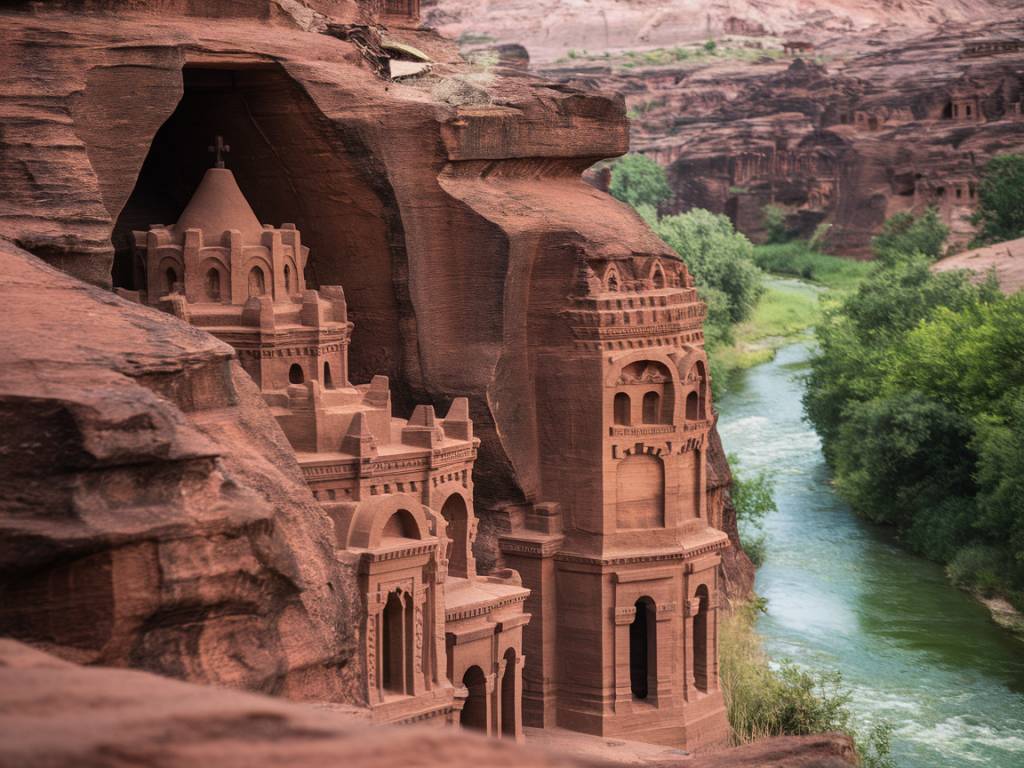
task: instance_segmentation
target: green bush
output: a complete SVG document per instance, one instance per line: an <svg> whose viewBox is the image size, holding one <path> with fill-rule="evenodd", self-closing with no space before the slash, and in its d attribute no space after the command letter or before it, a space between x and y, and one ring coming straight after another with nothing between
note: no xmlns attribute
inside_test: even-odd
<svg viewBox="0 0 1024 768"><path fill-rule="evenodd" d="M890 262L904 255L917 253L922 254L934 260L941 256L944 244L950 231L940 220L935 208L929 208L926 212L917 217L909 213L900 213L893 216L885 222L881 233L872 240L872 248L877 258L884 262Z"/></svg>
<svg viewBox="0 0 1024 768"><path fill-rule="evenodd" d="M656 208L670 198L672 194L665 169L652 160L643 155L633 154L621 158L613 167L609 191L614 197L636 208L642 205L647 205Z"/></svg>
<svg viewBox="0 0 1024 768"><path fill-rule="evenodd" d="M774 497L774 483L766 471L759 472L748 478L743 475L739 468L738 457L729 455L729 463L732 470L732 482L730 496L736 513L736 517L743 548L755 567L759 567L763 564L766 554L766 537L761 533L765 516L770 512L778 510Z"/></svg>
<svg viewBox="0 0 1024 768"><path fill-rule="evenodd" d="M978 192L978 209L971 221L980 228L974 244L981 245L1024 237L1024 154L1007 154L990 159L984 170Z"/></svg>
<svg viewBox="0 0 1024 768"><path fill-rule="evenodd" d="M735 231L730 220L726 216L713 214L703 209L694 209L685 213L661 218L655 228L664 241L678 253L692 273L699 287L721 291L728 297L730 321L736 323L749 317L764 289L762 272L753 262L753 247L744 235Z"/></svg>
<svg viewBox="0 0 1024 768"><path fill-rule="evenodd" d="M786 242L789 238L786 222L786 212L782 207L774 204L767 204L762 209L762 214L763 224L766 230L767 240L768 244L778 244Z"/></svg>
<svg viewBox="0 0 1024 768"><path fill-rule="evenodd" d="M709 39L704 44L704 50L709 53L714 53L718 47L716 41Z"/></svg>
<svg viewBox="0 0 1024 768"><path fill-rule="evenodd" d="M816 251L809 243L801 241L792 241L787 243L774 245L759 245L754 247L754 261L764 271L775 274L792 276L817 282L834 289L845 290L852 289L861 283L872 268L871 263L834 256Z"/></svg>

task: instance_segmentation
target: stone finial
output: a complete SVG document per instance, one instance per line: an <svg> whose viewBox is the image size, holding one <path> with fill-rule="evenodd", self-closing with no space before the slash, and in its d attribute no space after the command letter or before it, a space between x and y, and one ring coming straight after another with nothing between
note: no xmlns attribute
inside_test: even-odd
<svg viewBox="0 0 1024 768"><path fill-rule="evenodd" d="M331 306L331 319L336 322L347 322L347 301L342 286L338 285L329 285L325 286L321 286L319 291L321 298L328 302Z"/></svg>
<svg viewBox="0 0 1024 768"><path fill-rule="evenodd" d="M444 440L445 433L438 423L433 406L421 404L416 407L407 425L402 430L402 442L408 445L425 448L432 448Z"/></svg>
<svg viewBox="0 0 1024 768"><path fill-rule="evenodd" d="M276 321L274 313L272 297L265 295L248 298L243 308L242 319L244 325L257 327L265 331L274 331L276 327Z"/></svg>
<svg viewBox="0 0 1024 768"><path fill-rule="evenodd" d="M369 388L364 397L364 402L368 405L379 407L388 407L390 400L389 380L387 376L381 375L375 375L371 381Z"/></svg>
<svg viewBox="0 0 1024 768"><path fill-rule="evenodd" d="M376 441L368 426L366 418L362 412L357 412L352 421L346 434L342 439L341 448L343 452L364 458L369 458L377 456L377 446Z"/></svg>
<svg viewBox="0 0 1024 768"><path fill-rule="evenodd" d="M443 430L446 436L453 439L466 440L473 440L473 426L469 414L469 408L468 397L459 397L454 399L442 423Z"/></svg>

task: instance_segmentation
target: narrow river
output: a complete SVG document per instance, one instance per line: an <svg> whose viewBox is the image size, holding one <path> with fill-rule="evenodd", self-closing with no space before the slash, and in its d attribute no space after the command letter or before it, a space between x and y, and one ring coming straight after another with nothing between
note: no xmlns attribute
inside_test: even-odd
<svg viewBox="0 0 1024 768"><path fill-rule="evenodd" d="M757 576L756 590L768 600L768 611L757 625L772 660L787 658L811 668L840 670L853 695L852 706L860 726L882 717L894 724L893 754L899 768L936 768L971 764L996 768L1024 767L1024 644L991 622L986 609L946 582L941 567L898 550L888 539L885 531L860 521L832 491L816 432L802 420L802 377L809 352L805 344L784 347L774 361L742 373L719 402L721 434L727 451L738 457L740 469L749 472L766 469L774 476L778 510L766 519L767 559Z"/></svg>

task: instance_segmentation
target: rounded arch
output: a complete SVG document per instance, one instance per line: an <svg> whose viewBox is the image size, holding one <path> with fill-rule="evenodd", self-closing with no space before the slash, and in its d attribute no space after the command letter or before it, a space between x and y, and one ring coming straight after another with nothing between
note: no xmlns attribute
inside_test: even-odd
<svg viewBox="0 0 1024 768"><path fill-rule="evenodd" d="M462 578L468 578L470 574L470 562L471 558L469 537L470 533L470 519L468 503L460 493L455 492L448 496L441 508L441 513L447 524L448 552L448 569L449 575Z"/></svg>
<svg viewBox="0 0 1024 768"><path fill-rule="evenodd" d="M389 494L385 496L376 496L359 503L350 523L345 542L338 542L344 546L371 549L380 546L386 526L397 512L402 511L408 515L401 518L403 529L407 534L403 538L424 540L428 538L429 525L421 503L408 494Z"/></svg>
<svg viewBox="0 0 1024 768"><path fill-rule="evenodd" d="M220 302L227 298L230 292L227 266L220 257L212 256L203 260L198 270L203 277L203 292L206 299L212 302Z"/></svg>
<svg viewBox="0 0 1024 768"><path fill-rule="evenodd" d="M635 615L629 631L630 684L633 697L640 700L647 699L652 692L656 692L657 680L657 635L656 606L652 598L643 595L634 603Z"/></svg>
<svg viewBox="0 0 1024 768"><path fill-rule="evenodd" d="M487 732L487 703L486 678L483 671L479 666L473 665L466 670L462 679L462 684L467 690L468 694L460 716L460 723L462 727Z"/></svg>
<svg viewBox="0 0 1024 768"><path fill-rule="evenodd" d="M644 424L655 424L663 422L662 405L662 397L660 393L656 391L648 391L643 395L642 408L642 420Z"/></svg>
<svg viewBox="0 0 1024 768"><path fill-rule="evenodd" d="M290 384L302 384L305 380L305 375L302 367L299 363L294 363L289 367L288 378Z"/></svg>
<svg viewBox="0 0 1024 768"><path fill-rule="evenodd" d="M622 288L622 278L618 268L614 265L609 265L605 271L603 281L604 287L607 292L619 292Z"/></svg>
<svg viewBox="0 0 1024 768"><path fill-rule="evenodd" d="M614 394L613 405L613 421L614 425L627 426L631 425L632 420L631 411L631 400L628 394L624 392L618 392Z"/></svg>
<svg viewBox="0 0 1024 768"><path fill-rule="evenodd" d="M665 273L660 261L656 260L651 268L650 277L651 282L654 289L662 289L666 287L667 283Z"/></svg>
<svg viewBox="0 0 1024 768"><path fill-rule="evenodd" d="M291 294L292 290L292 269L290 263L285 263L283 270L284 287L286 294Z"/></svg>
<svg viewBox="0 0 1024 768"><path fill-rule="evenodd" d="M256 297L266 295L267 291L266 289L267 283L265 272L260 265L255 265L249 270L247 280L248 297Z"/></svg>
<svg viewBox="0 0 1024 768"><path fill-rule="evenodd" d="M325 389L333 389L334 386L331 367L329 362L325 361L323 365L323 384Z"/></svg>
<svg viewBox="0 0 1024 768"><path fill-rule="evenodd" d="M158 273L160 277L161 283L160 287L164 293L172 293L175 283L181 282L182 276L184 272L181 262L177 259L166 256L160 260L158 267Z"/></svg>

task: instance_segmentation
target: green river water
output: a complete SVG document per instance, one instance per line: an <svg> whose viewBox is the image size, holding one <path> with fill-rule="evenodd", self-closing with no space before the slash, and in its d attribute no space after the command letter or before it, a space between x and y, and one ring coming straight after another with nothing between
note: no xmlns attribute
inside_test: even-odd
<svg viewBox="0 0 1024 768"><path fill-rule="evenodd" d="M772 660L787 658L810 668L839 669L853 696L851 704L860 728L882 717L894 724L893 755L899 768L976 765L997 768L1024 768L1024 644L993 623L984 607L946 582L942 568L895 547L884 531L857 519L831 489L817 434L802 418L802 375L809 352L805 343L782 348L774 361L739 374L719 402L721 435L727 451L738 457L741 471L768 470L774 478L778 510L766 519L767 559L757 576L756 590L769 601L767 613L759 620L758 629Z"/></svg>

